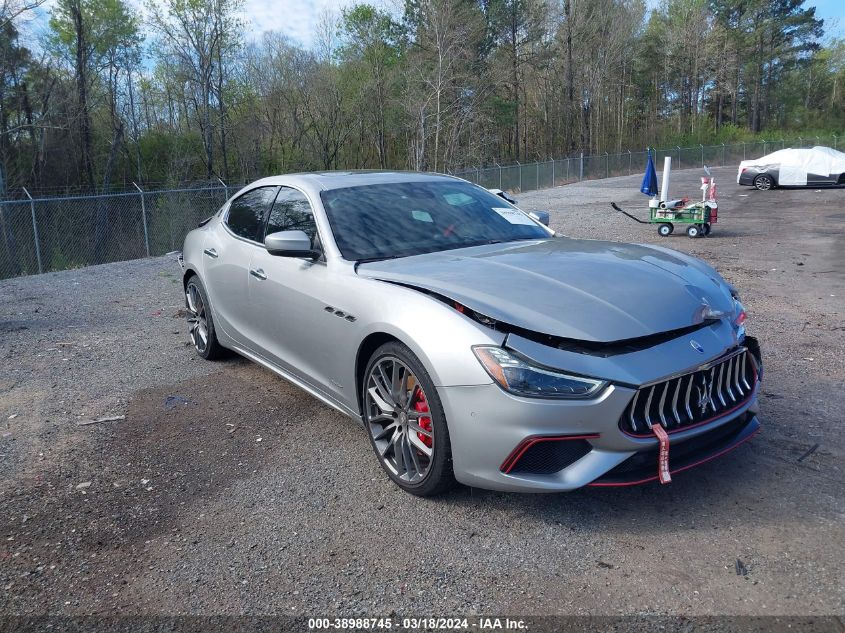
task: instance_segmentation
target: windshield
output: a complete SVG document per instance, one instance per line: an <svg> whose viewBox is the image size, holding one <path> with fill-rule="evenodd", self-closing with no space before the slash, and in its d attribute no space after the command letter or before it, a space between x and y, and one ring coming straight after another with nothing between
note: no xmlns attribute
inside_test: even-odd
<svg viewBox="0 0 845 633"><path fill-rule="evenodd" d="M422 181L360 186L324 191L321 196L336 242L344 258L350 260L367 260L399 257L484 244L520 240L549 238L550 233L503 199L479 187L460 181Z"/></svg>

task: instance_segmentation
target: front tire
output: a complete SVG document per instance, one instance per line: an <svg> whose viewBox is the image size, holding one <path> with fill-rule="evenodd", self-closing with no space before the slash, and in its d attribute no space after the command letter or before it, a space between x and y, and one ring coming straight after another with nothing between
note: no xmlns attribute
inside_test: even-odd
<svg viewBox="0 0 845 633"><path fill-rule="evenodd" d="M767 191L773 189L775 185L773 178L767 174L760 174L754 178L753 183L756 189L763 191Z"/></svg>
<svg viewBox="0 0 845 633"><path fill-rule="evenodd" d="M449 436L444 412L434 385L422 364L409 348L399 342L389 342L378 348L367 364L362 385L362 418L377 459L392 481L405 491L418 496L431 496L443 493L455 485Z"/></svg>
<svg viewBox="0 0 845 633"><path fill-rule="evenodd" d="M202 283L197 275L192 275L188 280L185 286L186 308L186 313L189 329L189 335L197 353L206 360L216 360L225 356L226 350L219 343L217 339L207 294Z"/></svg>
<svg viewBox="0 0 845 633"><path fill-rule="evenodd" d="M664 237L668 236L673 233L674 226L670 223L661 223L658 228L659 235Z"/></svg>

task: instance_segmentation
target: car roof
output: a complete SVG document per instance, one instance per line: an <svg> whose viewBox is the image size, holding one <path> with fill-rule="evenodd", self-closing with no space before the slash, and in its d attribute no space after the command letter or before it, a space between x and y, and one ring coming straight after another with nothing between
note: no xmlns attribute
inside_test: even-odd
<svg viewBox="0 0 845 633"><path fill-rule="evenodd" d="M350 170L342 171L303 172L266 177L253 183L249 186L270 185L298 185L321 190L330 190L357 186L409 182L437 181L454 182L457 178L442 174L426 172L372 170Z"/></svg>

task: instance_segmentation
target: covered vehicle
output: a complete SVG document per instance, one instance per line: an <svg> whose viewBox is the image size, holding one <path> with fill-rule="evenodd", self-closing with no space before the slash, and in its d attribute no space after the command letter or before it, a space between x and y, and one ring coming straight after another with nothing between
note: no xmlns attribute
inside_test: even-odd
<svg viewBox="0 0 845 633"><path fill-rule="evenodd" d="M737 184L753 186L760 190L767 190L780 186L815 186L845 184L845 153L828 147L818 146L812 148L782 149L766 155L760 158L742 161L739 166Z"/></svg>

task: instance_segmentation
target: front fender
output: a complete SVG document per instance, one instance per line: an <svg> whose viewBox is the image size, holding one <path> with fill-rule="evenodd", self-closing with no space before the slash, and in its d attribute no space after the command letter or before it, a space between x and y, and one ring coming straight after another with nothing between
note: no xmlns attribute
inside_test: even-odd
<svg viewBox="0 0 845 633"><path fill-rule="evenodd" d="M423 364L436 387L447 386L491 384L492 380L472 352L472 346L481 344L502 345L506 336L474 321L438 299L419 291L387 282L361 279L368 288L359 295L357 343L358 351L366 339L373 334L386 334L407 345ZM347 369L347 380L354 375L357 354L353 354Z"/></svg>

